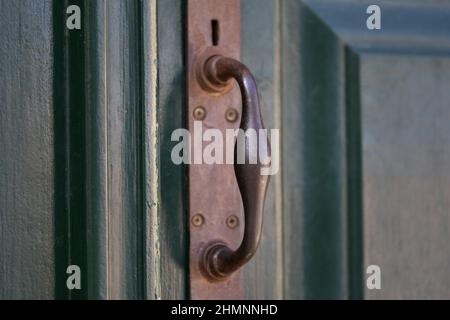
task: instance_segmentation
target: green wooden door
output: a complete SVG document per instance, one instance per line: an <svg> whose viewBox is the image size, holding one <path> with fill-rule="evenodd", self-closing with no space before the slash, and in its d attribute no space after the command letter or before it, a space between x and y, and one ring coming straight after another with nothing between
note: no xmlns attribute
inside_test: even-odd
<svg viewBox="0 0 450 320"><path fill-rule="evenodd" d="M272 178L267 195L262 240L257 254L243 270L247 298L252 299L345 299L450 298L449 210L450 206L450 103L450 2L445 0L423 1L415 0L375 1L381 8L381 30L368 30L366 9L372 1L340 0L241 0L242 61L250 67L257 80L266 127L281 129L281 171ZM40 0L0 0L0 269L0 299L189 299L186 168L171 163L172 131L185 126L185 38L186 0ZM66 29L66 7L76 3L82 11L82 30ZM78 265L81 270L81 290L67 290L67 266ZM368 289L366 269L373 264L381 269L381 289Z"/></svg>

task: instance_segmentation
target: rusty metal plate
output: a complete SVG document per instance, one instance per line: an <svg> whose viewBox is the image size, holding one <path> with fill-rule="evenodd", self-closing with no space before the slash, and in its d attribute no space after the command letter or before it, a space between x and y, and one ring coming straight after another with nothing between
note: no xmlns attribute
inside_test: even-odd
<svg viewBox="0 0 450 320"><path fill-rule="evenodd" d="M199 265L202 252L209 243L219 240L225 242L230 248L235 249L239 246L243 236L244 219L241 199L232 164L225 164L226 150L223 150L223 164L194 164L193 147L199 147L199 141L195 139L194 121L203 119L201 127L203 131L213 128L219 129L222 133L224 149L225 146L226 129L238 129L240 120L241 102L239 89L235 82L229 92L219 95L210 94L201 88L196 78L196 64L200 59L213 54L219 54L239 60L240 56L240 0L188 0L187 30L187 97L188 101L187 126L191 136L191 163L188 167L189 191L190 267L190 299L244 299L244 290L241 270L225 280L218 282L211 282L201 272ZM203 148L211 142L202 142Z"/></svg>

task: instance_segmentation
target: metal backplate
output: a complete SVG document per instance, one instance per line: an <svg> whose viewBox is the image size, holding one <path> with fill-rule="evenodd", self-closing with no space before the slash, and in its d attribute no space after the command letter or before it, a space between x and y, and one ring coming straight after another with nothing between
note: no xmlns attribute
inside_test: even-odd
<svg viewBox="0 0 450 320"><path fill-rule="evenodd" d="M237 272L227 279L219 282L211 282L200 272L199 263L203 249L211 242L219 240L224 242L233 249L237 248L242 239L244 223L241 199L232 164L225 164L227 155L225 148L226 129L238 129L241 111L241 100L238 86L234 82L232 89L227 93L214 95L203 90L197 81L195 67L199 60L209 55L218 54L240 60L240 0L188 0L187 32L187 96L188 100L187 125L191 135L191 163L189 172L190 284L191 299L243 299L244 293L241 271ZM203 131L213 128L220 130L223 136L222 143L224 149L215 152L223 152L222 160L224 164L194 164L194 147L203 149L212 142L202 142L202 132L194 132L194 121L199 121L203 118L201 127ZM228 156L232 156L234 149L233 145L228 151Z"/></svg>

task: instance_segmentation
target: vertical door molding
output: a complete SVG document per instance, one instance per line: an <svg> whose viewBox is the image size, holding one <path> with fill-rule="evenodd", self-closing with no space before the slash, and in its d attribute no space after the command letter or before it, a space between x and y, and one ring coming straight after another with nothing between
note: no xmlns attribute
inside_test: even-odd
<svg viewBox="0 0 450 320"><path fill-rule="evenodd" d="M147 297L147 271L148 244L146 240L150 216L147 209L156 199L147 199L147 186L151 184L145 156L146 148L155 146L146 144L149 138L145 135L147 126L154 126L156 123L147 123L146 110L156 106L145 105L149 92L145 90L146 64L144 50L144 8L148 8L147 2L137 1L69 1L81 7L83 21L81 30L60 30L65 22L67 2L55 2L54 15L59 27L56 31L55 48L58 54L55 66L55 118L56 134L60 135L56 146L57 178L56 182L57 198L56 222L58 245L56 249L57 261L57 289L60 298L131 299ZM65 287L65 269L68 264L78 264L82 271L82 290L68 291Z"/></svg>

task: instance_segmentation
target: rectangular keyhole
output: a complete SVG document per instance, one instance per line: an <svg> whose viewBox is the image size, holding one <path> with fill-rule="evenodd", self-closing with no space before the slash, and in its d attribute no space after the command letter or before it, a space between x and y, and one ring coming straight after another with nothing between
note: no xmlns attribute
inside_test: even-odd
<svg viewBox="0 0 450 320"><path fill-rule="evenodd" d="M212 42L213 46L218 46L219 42L220 31L219 30L219 21L215 19L213 19L212 21L211 19L212 35Z"/></svg>

